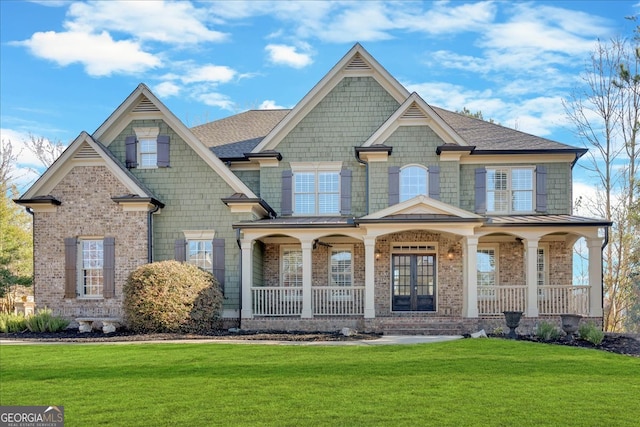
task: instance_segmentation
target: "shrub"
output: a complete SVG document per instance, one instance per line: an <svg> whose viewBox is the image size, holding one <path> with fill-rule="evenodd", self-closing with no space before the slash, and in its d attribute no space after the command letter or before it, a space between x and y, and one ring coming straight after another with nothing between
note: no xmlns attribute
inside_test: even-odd
<svg viewBox="0 0 640 427"><path fill-rule="evenodd" d="M596 323L589 321L591 322L582 323L579 327L578 333L580 338L589 342L595 345L599 345L603 341L604 337L604 332L599 328L594 324Z"/></svg>
<svg viewBox="0 0 640 427"><path fill-rule="evenodd" d="M26 328L32 332L59 332L67 328L70 322L68 319L58 316L54 316L51 310L47 308L39 309L34 315L26 317L25 320Z"/></svg>
<svg viewBox="0 0 640 427"><path fill-rule="evenodd" d="M25 318L22 314L4 313L0 313L0 332L5 333L12 333L24 331L26 328L26 323Z"/></svg>
<svg viewBox="0 0 640 427"><path fill-rule="evenodd" d="M123 289L124 299L123 307L125 320L129 328L137 332L184 332L205 333L212 332L220 328L223 296L219 285L212 274L192 265L175 261L162 261L141 266L131 273Z"/></svg>
<svg viewBox="0 0 640 427"><path fill-rule="evenodd" d="M536 335L540 338L545 341L557 340L560 336L560 330L553 324L545 321L541 321L537 326L536 331Z"/></svg>

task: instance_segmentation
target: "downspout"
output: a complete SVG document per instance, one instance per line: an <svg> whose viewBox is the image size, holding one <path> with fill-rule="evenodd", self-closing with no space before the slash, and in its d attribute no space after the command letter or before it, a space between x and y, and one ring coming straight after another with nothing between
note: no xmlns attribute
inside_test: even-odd
<svg viewBox="0 0 640 427"><path fill-rule="evenodd" d="M604 317L604 288L605 290L604 283L604 258L603 254L604 250L608 244L609 240L609 225L604 230L604 239L603 243L601 247L601 260L600 258L601 266L601 292L602 294L601 299L602 303L603 317ZM603 327L604 325L604 319L603 320Z"/></svg>
<svg viewBox="0 0 640 427"><path fill-rule="evenodd" d="M365 161L360 158L357 150L355 150L355 157L358 163L363 164L365 167L365 203L366 211L365 215L369 215L369 171L368 162Z"/></svg>
<svg viewBox="0 0 640 427"><path fill-rule="evenodd" d="M153 214L159 211L160 207L159 205L155 205L154 209L148 212L148 237L147 235L148 241L148 263L152 263L153 261Z"/></svg>
<svg viewBox="0 0 640 427"><path fill-rule="evenodd" d="M238 329L242 329L241 325L242 313L242 303L243 299L242 290L243 289L242 282L242 250L240 238L241 231L238 227L236 230L236 241L238 246L240 250L239 263L240 290L239 294L240 296L239 304L238 325Z"/></svg>

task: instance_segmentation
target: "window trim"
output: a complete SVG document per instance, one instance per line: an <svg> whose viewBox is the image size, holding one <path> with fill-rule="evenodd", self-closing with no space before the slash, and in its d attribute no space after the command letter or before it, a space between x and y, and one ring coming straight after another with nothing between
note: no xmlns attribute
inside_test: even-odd
<svg viewBox="0 0 640 427"><path fill-rule="evenodd" d="M538 298L544 298L544 293L542 289L539 288L542 286L549 286L549 247L548 243L539 243L536 252L536 283L538 291ZM544 263L542 272L543 274L543 282L544 283L540 284L540 274L541 272L539 268L538 258L539 254L538 253L541 249L543 252L543 263ZM526 256L525 261L526 263ZM526 265L525 270L526 272Z"/></svg>
<svg viewBox="0 0 640 427"><path fill-rule="evenodd" d="M341 178L342 161L336 162L290 162L292 178L291 186L292 216L329 216L340 215L341 211L341 201L342 193ZM312 194L310 193L296 193L296 178L301 174L314 174L314 193L313 191L314 212L302 213L296 210L297 206L297 194ZM322 173L329 173L337 175L337 191L329 193L321 193L319 190L319 175ZM336 210L333 212L320 213L320 209L319 196L322 194L335 194L336 206Z"/></svg>
<svg viewBox="0 0 640 427"><path fill-rule="evenodd" d="M284 269L285 251L294 251L299 252L301 261L302 263L302 249L301 245L280 245L279 268L279 286L283 288L295 288L303 286L303 271L300 272L299 278L300 279L296 278L296 283L300 283L293 286L289 285L285 286L284 281L285 272ZM303 268L301 264L301 269Z"/></svg>
<svg viewBox="0 0 640 427"><path fill-rule="evenodd" d="M417 164L407 164L409 165L402 166L399 171L399 202L403 202L412 198L420 195L429 196L429 168L423 165ZM424 173L424 193L415 194L410 197L404 197L403 184L403 172L412 169L421 169Z"/></svg>
<svg viewBox="0 0 640 427"><path fill-rule="evenodd" d="M136 136L137 142L137 155L138 169L158 169L158 145L159 127L134 127L133 129ZM144 141L153 140L155 143L155 152L148 152L151 153L155 153L155 159L152 165L143 165L142 160L142 155L148 153L142 151L142 143Z"/></svg>
<svg viewBox="0 0 640 427"><path fill-rule="evenodd" d="M82 236L77 238L77 242L78 248L76 256L76 295L77 299L92 300L99 300L104 299L105 274L104 245L105 236ZM101 266L99 269L90 269L91 270L100 270L101 272L100 276L101 280L98 290L95 294L84 294L85 275L85 271L90 270L84 267L84 242L92 242L92 241L101 243L102 249L101 247L102 257L100 258Z"/></svg>
<svg viewBox="0 0 640 427"><path fill-rule="evenodd" d="M186 263L196 266L205 271L209 272L213 272L213 243L212 239L186 239ZM204 251L200 251L197 247L196 256L196 261L203 261L205 264L207 261L206 256L208 248L209 259L208 260L209 264L208 268L204 267L197 262L193 262L190 258L191 258L191 243L204 243L205 247ZM199 259L198 256L202 253L206 254L204 259Z"/></svg>
<svg viewBox="0 0 640 427"><path fill-rule="evenodd" d="M499 256L499 244L481 243L483 244L478 244L476 252L476 287L478 291L484 289L486 295L478 295L479 300L496 299L495 291L487 289L485 288L492 285L481 285L478 279L480 272L478 268L479 254L481 250L493 250L495 263L494 268L494 282L493 286L495 287L499 286Z"/></svg>
<svg viewBox="0 0 640 427"><path fill-rule="evenodd" d="M338 287L344 287L346 288L354 286L354 246L349 244L343 244L341 245L333 245L328 251L328 280L329 286ZM350 277L349 284L347 285L343 285L335 283L332 276L332 257L334 251L346 252L346 251L350 253L350 269L349 273Z"/></svg>
<svg viewBox="0 0 640 427"><path fill-rule="evenodd" d="M537 194L536 189L536 165L519 165L517 166L485 166L486 176L485 190L486 206L486 210L487 214L511 215L520 214L534 214L536 211L536 198ZM531 194L531 205L530 210L525 210L519 211L513 209L513 198L512 179L514 170L527 170L531 171L531 189L529 190ZM489 180L489 171L505 171L507 174L507 189L498 191L506 191L508 200L507 206L507 210L491 210L489 204L489 195L490 191ZM495 196L494 198L494 209L495 207ZM518 191L525 191L523 190L515 190Z"/></svg>

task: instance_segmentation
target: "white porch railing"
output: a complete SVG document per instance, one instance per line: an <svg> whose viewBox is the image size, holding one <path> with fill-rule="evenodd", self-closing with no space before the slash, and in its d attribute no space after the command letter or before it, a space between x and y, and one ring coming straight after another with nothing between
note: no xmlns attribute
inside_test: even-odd
<svg viewBox="0 0 640 427"><path fill-rule="evenodd" d="M505 311L526 311L526 286L478 286L478 310L479 314L501 314Z"/></svg>
<svg viewBox="0 0 640 427"><path fill-rule="evenodd" d="M538 287L538 304L539 314L555 315L564 314L572 314L589 315L589 294L590 286L582 286L542 286Z"/></svg>
<svg viewBox="0 0 640 427"><path fill-rule="evenodd" d="M538 286L538 311L540 315L580 314L581 315L589 315L589 286ZM493 315L498 315L506 311L521 311L526 312L527 300L527 286L478 286L478 314Z"/></svg>
<svg viewBox="0 0 640 427"><path fill-rule="evenodd" d="M299 316L302 311L302 303L303 287L253 287L252 291L253 311L254 315L265 316Z"/></svg>
<svg viewBox="0 0 640 427"><path fill-rule="evenodd" d="M313 311L314 315L364 315L364 305L365 287L334 287L328 286L326 287L313 287L312 301Z"/></svg>
<svg viewBox="0 0 640 427"><path fill-rule="evenodd" d="M364 315L364 303L365 287L349 287L313 286L312 291L312 309L313 315L332 315L336 316L359 315ZM257 316L300 316L302 312L303 292L303 287L252 287L253 314Z"/></svg>

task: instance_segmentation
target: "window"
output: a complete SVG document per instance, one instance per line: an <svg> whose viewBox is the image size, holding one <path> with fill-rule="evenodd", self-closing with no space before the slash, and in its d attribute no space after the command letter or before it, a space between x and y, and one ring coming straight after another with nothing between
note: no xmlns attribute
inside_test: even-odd
<svg viewBox="0 0 640 427"><path fill-rule="evenodd" d="M532 166L525 168L505 168L487 169L486 173L487 179L487 211L495 213L506 213L533 212L534 208L533 203L533 199L534 189L533 185L534 177L534 170Z"/></svg>
<svg viewBox="0 0 640 427"><path fill-rule="evenodd" d="M353 282L352 279L353 275L352 266L352 250L349 248L339 248L333 247L330 251L330 282L331 286L352 286Z"/></svg>
<svg viewBox="0 0 640 427"><path fill-rule="evenodd" d="M477 284L479 297L495 297L495 290L492 288L497 285L497 249L494 247L479 247L477 251Z"/></svg>
<svg viewBox="0 0 640 427"><path fill-rule="evenodd" d="M401 169L400 174L400 203L419 195L427 195L427 169L421 166L408 166Z"/></svg>
<svg viewBox="0 0 640 427"><path fill-rule="evenodd" d="M212 272L212 257L213 249L211 240L188 240L188 247L187 262L207 271Z"/></svg>
<svg viewBox="0 0 640 427"><path fill-rule="evenodd" d="M544 297L545 290L539 287L549 284L547 279L548 275L547 268L548 265L547 260L547 251L545 247L538 247L537 250L536 265L537 263L537 279L538 293L539 297Z"/></svg>
<svg viewBox="0 0 640 427"><path fill-rule="evenodd" d="M104 247L102 239L88 240L80 240L79 263L78 276L78 295L81 297L102 297L103 293L103 273Z"/></svg>
<svg viewBox="0 0 640 427"><path fill-rule="evenodd" d="M154 138L142 138L139 140L140 152L140 163L141 167L157 167L157 140Z"/></svg>
<svg viewBox="0 0 640 427"><path fill-rule="evenodd" d="M302 287L303 282L302 259L302 252L301 248L287 247L282 248L281 261L281 286L288 287Z"/></svg>
<svg viewBox="0 0 640 427"><path fill-rule="evenodd" d="M340 211L340 176L338 171L305 171L303 172L295 172L293 177L294 181L294 213L298 215L315 215L338 214Z"/></svg>

